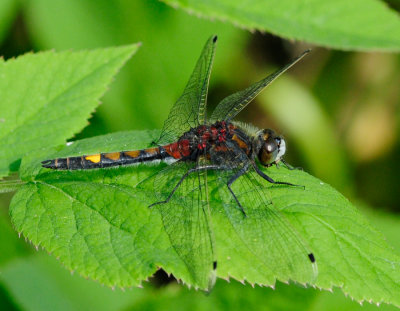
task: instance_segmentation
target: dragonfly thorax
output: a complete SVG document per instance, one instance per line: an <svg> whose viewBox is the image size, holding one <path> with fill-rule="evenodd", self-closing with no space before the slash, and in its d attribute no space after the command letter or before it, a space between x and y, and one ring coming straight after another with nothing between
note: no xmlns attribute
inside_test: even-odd
<svg viewBox="0 0 400 311"><path fill-rule="evenodd" d="M267 166L272 165L270 164L279 162L285 153L286 149L286 145L285 141L281 136L276 134L273 130L269 129L264 129L257 132L253 145L253 149L258 159L262 165Z"/></svg>

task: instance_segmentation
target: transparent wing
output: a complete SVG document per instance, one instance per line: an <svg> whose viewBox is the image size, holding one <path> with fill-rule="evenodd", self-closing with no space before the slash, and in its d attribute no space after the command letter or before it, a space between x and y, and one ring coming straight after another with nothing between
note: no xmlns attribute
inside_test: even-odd
<svg viewBox="0 0 400 311"><path fill-rule="evenodd" d="M192 128L204 123L206 118L206 104L209 80L216 46L217 36L211 36L208 40L205 45L189 80L185 88L183 93L174 105L171 110L168 117L165 122L159 139L156 143L159 145L170 143L176 140L185 132Z"/></svg>
<svg viewBox="0 0 400 311"><path fill-rule="evenodd" d="M209 206L206 185L206 171L194 172L188 175L173 194L168 203L157 204L152 207L158 209L161 215L165 230L169 237L171 243L177 254L185 264L192 283L203 289L211 289L215 282L214 260L215 262L213 235L210 221ZM155 176L153 185L156 196L155 202L166 200L183 176L191 169L196 167L196 163L177 162L164 169Z"/></svg>
<svg viewBox="0 0 400 311"><path fill-rule="evenodd" d="M231 187L246 214L246 218L226 186L228 180L239 171L240 167L236 163L226 170L217 171L218 187L223 208L229 221L233 227L238 237L259 262L263 263L265 270L271 272L271 277L286 281L290 279L303 283L311 282L316 279L318 273L317 264L313 260L312 250L301 236L277 208L271 195L273 187L291 187L284 185L274 185L263 179L251 168L234 182ZM303 191L303 189L293 188L293 191ZM225 163L230 167L229 161Z"/></svg>
<svg viewBox="0 0 400 311"><path fill-rule="evenodd" d="M228 121L232 119L254 99L262 90L272 82L306 55L311 50L306 50L299 56L291 62L279 70L260 81L252 85L244 90L240 91L229 96L224 99L218 104L210 118L211 122L214 122L218 120L224 120Z"/></svg>

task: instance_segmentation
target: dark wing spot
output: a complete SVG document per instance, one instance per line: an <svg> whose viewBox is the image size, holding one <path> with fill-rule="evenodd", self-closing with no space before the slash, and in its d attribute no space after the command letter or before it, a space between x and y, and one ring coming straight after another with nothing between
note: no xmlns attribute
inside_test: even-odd
<svg viewBox="0 0 400 311"><path fill-rule="evenodd" d="M213 42L215 43L217 41L218 37L217 35L213 37Z"/></svg>
<svg viewBox="0 0 400 311"><path fill-rule="evenodd" d="M309 255L308 253L308 257L313 264L315 262L315 258L313 254L314 253L310 253Z"/></svg>
<svg viewBox="0 0 400 311"><path fill-rule="evenodd" d="M213 264L213 270L216 270L217 268L217 261L214 261Z"/></svg>

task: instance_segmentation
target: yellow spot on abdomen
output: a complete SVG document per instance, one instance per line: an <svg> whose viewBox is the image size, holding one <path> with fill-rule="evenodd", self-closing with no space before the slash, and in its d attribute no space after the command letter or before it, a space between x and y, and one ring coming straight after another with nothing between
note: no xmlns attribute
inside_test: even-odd
<svg viewBox="0 0 400 311"><path fill-rule="evenodd" d="M100 154L96 154L96 155L85 156L85 160L91 161L91 162L95 163L99 163L101 159L101 155Z"/></svg>
<svg viewBox="0 0 400 311"><path fill-rule="evenodd" d="M104 156L105 157L109 159L114 160L114 161L119 159L120 157L120 152L115 152L111 153L105 153Z"/></svg>

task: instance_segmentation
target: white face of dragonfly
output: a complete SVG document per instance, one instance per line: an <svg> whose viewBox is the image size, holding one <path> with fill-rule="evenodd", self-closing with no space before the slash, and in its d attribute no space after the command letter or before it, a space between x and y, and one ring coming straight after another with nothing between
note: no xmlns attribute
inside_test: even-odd
<svg viewBox="0 0 400 311"><path fill-rule="evenodd" d="M278 146L278 150L275 161L278 161L282 158L286 151L286 144L284 139L282 138L280 138L280 144Z"/></svg>

